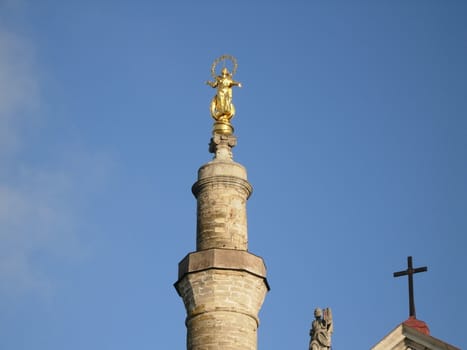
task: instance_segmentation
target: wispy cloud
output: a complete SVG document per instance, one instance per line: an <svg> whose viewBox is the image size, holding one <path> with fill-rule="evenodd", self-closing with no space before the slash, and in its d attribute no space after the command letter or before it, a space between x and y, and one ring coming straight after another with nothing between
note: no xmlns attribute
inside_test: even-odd
<svg viewBox="0 0 467 350"><path fill-rule="evenodd" d="M55 175L38 171L18 162L14 158L20 144L22 124L28 122L27 116L32 116L39 100L39 83L33 67L33 50L25 40L0 28L0 95L0 164L3 169L0 173L0 292L16 293L33 290L44 292L50 289L49 283L32 264L32 256L39 251L53 249L55 237L59 231L65 231L67 218L61 206L53 200L57 191L63 191L67 181L66 176ZM7 174L15 173L14 182Z"/></svg>
<svg viewBox="0 0 467 350"><path fill-rule="evenodd" d="M49 294L54 288L54 281L45 264L38 263L39 259L56 261L58 264L69 263L71 259L81 256L84 250L82 242L77 234L79 217L77 211L76 198L95 184L95 178L107 173L108 158L101 154L91 154L74 149L67 153L67 159L43 166L18 160L22 145L28 141L22 135L23 126L30 122L40 107L40 91L41 83L34 64L34 50L25 39L5 31L0 27L0 224L0 295L21 295L25 293Z"/></svg>
<svg viewBox="0 0 467 350"><path fill-rule="evenodd" d="M52 289L48 278L33 261L34 256L39 253L56 255L62 242L66 242L74 238L70 226L69 218L66 212L52 197L52 193L57 191L55 185L34 190L18 187L1 185L0 191L0 292L16 294L29 291L49 293ZM23 179L26 183L30 181L34 182L34 179Z"/></svg>
<svg viewBox="0 0 467 350"><path fill-rule="evenodd" d="M36 108L39 100L38 91L38 83L33 66L33 52L32 47L19 37L0 28L0 133L0 156L7 154L11 154L18 146L18 129L22 122L21 117L24 113Z"/></svg>

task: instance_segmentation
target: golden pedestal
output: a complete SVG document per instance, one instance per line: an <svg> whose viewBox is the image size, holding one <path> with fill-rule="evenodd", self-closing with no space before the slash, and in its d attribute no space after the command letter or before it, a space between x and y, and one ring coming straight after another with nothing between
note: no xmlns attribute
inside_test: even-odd
<svg viewBox="0 0 467 350"><path fill-rule="evenodd" d="M227 121L223 121L219 120L213 123L213 134L230 135L232 135L234 131L234 129L232 125Z"/></svg>

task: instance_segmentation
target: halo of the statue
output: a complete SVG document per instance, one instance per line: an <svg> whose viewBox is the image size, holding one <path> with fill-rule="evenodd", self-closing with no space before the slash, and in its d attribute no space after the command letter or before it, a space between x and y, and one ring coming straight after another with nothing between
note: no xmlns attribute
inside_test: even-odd
<svg viewBox="0 0 467 350"><path fill-rule="evenodd" d="M236 58L230 55L223 55L219 57L218 57L213 63L211 67L211 74L214 79L215 79L217 74L216 72L216 68L218 64L222 61L229 60L231 61L233 66L231 74L232 74L232 77L236 73L238 66Z"/></svg>

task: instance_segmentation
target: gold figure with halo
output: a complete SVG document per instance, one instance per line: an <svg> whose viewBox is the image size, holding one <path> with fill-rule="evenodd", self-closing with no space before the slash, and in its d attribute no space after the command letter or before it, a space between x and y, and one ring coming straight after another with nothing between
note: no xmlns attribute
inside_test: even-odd
<svg viewBox="0 0 467 350"><path fill-rule="evenodd" d="M233 76L236 72L238 66L235 57L228 55L223 55L215 60L211 68L211 74L214 80L205 82L213 88L217 88L217 93L213 98L210 105L210 112L215 121L213 131L213 133L229 135L233 133L233 127L230 122L230 119L235 115L235 108L232 102L232 87L235 86L241 87L241 83L233 80ZM224 66L219 75L216 75L216 67L222 60ZM232 73L228 69L225 65L225 60L229 60L233 63Z"/></svg>

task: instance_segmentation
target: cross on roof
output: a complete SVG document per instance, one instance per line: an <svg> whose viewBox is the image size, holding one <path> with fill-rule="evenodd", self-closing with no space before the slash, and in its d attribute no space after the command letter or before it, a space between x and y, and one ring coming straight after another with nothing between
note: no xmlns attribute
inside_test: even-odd
<svg viewBox="0 0 467 350"><path fill-rule="evenodd" d="M394 272L393 276L398 277L407 275L408 277L409 291L409 316L414 316L412 317L416 318L415 305L414 299L413 282L413 274L421 272L425 272L427 271L427 267L426 266L418 268L413 268L412 260L412 256L408 256L407 259L407 263L408 267L407 270L400 271L398 272Z"/></svg>

